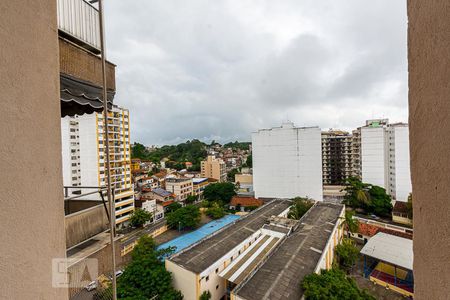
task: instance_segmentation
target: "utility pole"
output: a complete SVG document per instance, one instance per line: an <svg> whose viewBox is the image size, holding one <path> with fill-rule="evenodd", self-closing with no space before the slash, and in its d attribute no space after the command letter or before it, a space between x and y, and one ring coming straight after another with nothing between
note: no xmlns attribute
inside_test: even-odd
<svg viewBox="0 0 450 300"><path fill-rule="evenodd" d="M102 72L103 94L104 131L105 135L106 148L106 162L107 184L107 199L109 204L110 220L110 239L112 255L112 264L113 268L112 273L112 282L113 300L117 299L116 279L116 275L115 246L114 240L115 236L115 204L113 200L111 185L110 160L109 138L108 119L107 81L106 78L106 61L105 38L104 25L103 2L102 0L98 0L99 6L99 15L100 33L101 55Z"/></svg>

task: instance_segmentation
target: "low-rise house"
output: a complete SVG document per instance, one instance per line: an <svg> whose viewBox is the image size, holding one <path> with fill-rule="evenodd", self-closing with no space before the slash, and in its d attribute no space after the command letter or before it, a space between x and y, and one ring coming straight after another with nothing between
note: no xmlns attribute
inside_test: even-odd
<svg viewBox="0 0 450 300"><path fill-rule="evenodd" d="M394 222L406 225L411 226L413 225L413 221L411 216L408 210L407 203L402 201L396 201L393 208L392 213L392 218L393 222Z"/></svg>
<svg viewBox="0 0 450 300"><path fill-rule="evenodd" d="M233 197L230 202L230 206L229 204L230 209L236 209L242 211L247 211L255 209L263 205L264 204L263 200L254 198L255 197L249 197L241 196L237 195L239 196L233 196Z"/></svg>
<svg viewBox="0 0 450 300"><path fill-rule="evenodd" d="M158 204L156 200L147 200L143 202L142 203L142 209L152 214L152 218L150 222L148 223L153 223L163 218L164 218L164 207L160 204Z"/></svg>

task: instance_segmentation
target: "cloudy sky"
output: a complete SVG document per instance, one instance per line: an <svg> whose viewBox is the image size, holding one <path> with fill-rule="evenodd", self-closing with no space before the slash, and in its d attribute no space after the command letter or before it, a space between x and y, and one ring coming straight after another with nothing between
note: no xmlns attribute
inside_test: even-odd
<svg viewBox="0 0 450 300"><path fill-rule="evenodd" d="M105 1L108 59L116 64L117 95L115 102L130 110L132 140L149 145L172 144L195 138L208 141L250 140L250 133L259 128L267 128L280 125L283 120L289 119L299 126L319 126L324 129L337 128L349 130L363 124L367 118L387 117L394 121L407 121L407 66L406 31L407 27L406 4L404 0L291 0L229 0L111 0Z"/></svg>

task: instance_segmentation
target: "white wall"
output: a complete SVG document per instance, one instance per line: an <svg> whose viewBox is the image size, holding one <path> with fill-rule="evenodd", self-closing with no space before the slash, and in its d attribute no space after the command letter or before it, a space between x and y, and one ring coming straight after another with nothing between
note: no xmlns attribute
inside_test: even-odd
<svg viewBox="0 0 450 300"><path fill-rule="evenodd" d="M297 128L291 123L283 123L282 127L274 128L267 130L260 130L252 134L253 164L253 185L256 197L285 198L290 198L298 196L306 196L322 202L322 164L321 141L321 131L319 127L303 128Z"/></svg>
<svg viewBox="0 0 450 300"><path fill-rule="evenodd" d="M395 126L393 131L395 135L395 195L395 199L399 201L407 201L408 196L412 191L410 171L409 139L409 133L408 126Z"/></svg>
<svg viewBox="0 0 450 300"><path fill-rule="evenodd" d="M98 177L99 173L98 162L99 157L98 156L97 135L96 118L96 114L85 114L85 115L78 117L79 125L80 159L81 181L82 186L99 186L99 182ZM99 199L99 195L95 194L88 197L91 199ZM84 193L93 192L87 189L82 191Z"/></svg>
<svg viewBox="0 0 450 300"><path fill-rule="evenodd" d="M380 186L388 189L387 151L386 142L386 130L382 127L373 128L369 127L361 127L361 161L362 181L368 183Z"/></svg>
<svg viewBox="0 0 450 300"><path fill-rule="evenodd" d="M71 173L71 161L70 138L69 117L64 117L66 118L61 118L61 132L62 154L62 159L63 181L63 186L72 186Z"/></svg>

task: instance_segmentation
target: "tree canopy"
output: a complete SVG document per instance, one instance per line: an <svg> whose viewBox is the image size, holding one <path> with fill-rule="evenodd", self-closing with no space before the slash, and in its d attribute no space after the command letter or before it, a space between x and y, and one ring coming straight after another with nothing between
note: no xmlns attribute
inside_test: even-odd
<svg viewBox="0 0 450 300"><path fill-rule="evenodd" d="M200 222L201 218L201 214L199 208L194 205L188 205L178 209L169 213L167 213L166 218L167 224L170 228L179 229L189 228L193 228L197 227Z"/></svg>
<svg viewBox="0 0 450 300"><path fill-rule="evenodd" d="M338 262L342 269L347 271L351 269L353 267L357 260L359 256L359 251L352 240L347 238L346 238L342 240L342 243L336 246L336 251Z"/></svg>
<svg viewBox="0 0 450 300"><path fill-rule="evenodd" d="M244 150L249 150L251 143L252 142L240 142L236 141L234 142L230 142L223 145L223 148L228 148Z"/></svg>
<svg viewBox="0 0 450 300"><path fill-rule="evenodd" d="M117 285L117 294L119 299L139 300L150 299L154 297L165 300L181 300L183 297L180 291L175 290L172 285L172 276L165 268L162 258L174 250L170 249L156 250L156 246L152 238L147 236L143 236L139 240L132 253L132 261L125 269L123 274L118 278Z"/></svg>
<svg viewBox="0 0 450 300"><path fill-rule="evenodd" d="M233 183L228 182L225 182L221 183L214 183L209 185L205 187L203 194L205 199L209 201L212 201L219 200L226 204L228 204L233 196L236 195L235 187Z"/></svg>
<svg viewBox="0 0 450 300"><path fill-rule="evenodd" d="M386 217L390 216L392 209L391 197L387 194L385 189L381 187L365 183L356 178L352 177L346 180L346 186L344 190L346 191L346 195L344 201L345 204L353 208L358 208L362 209L367 213L372 213L377 215Z"/></svg>
<svg viewBox="0 0 450 300"><path fill-rule="evenodd" d="M163 158L167 158L166 166L177 169L185 169L185 162L191 162L193 165L191 169L194 170L200 170L200 162L207 157L206 144L194 138L192 141L186 141L185 143L181 143L177 145L166 145L148 152L145 146L139 143L134 143L131 148L132 158L139 158L145 160L149 160L155 163L159 163Z"/></svg>
<svg viewBox="0 0 450 300"><path fill-rule="evenodd" d="M302 283L302 287L305 291L304 295L307 300L323 300L327 299L334 300L374 300L376 299L364 290L360 290L353 279L347 277L343 271L336 268L329 270L322 270L320 274L315 273L305 276L305 277Z"/></svg>
<svg viewBox="0 0 450 300"><path fill-rule="evenodd" d="M134 227L140 227L144 225L147 222L151 220L152 214L143 209L137 207L131 215L130 220L130 225Z"/></svg>
<svg viewBox="0 0 450 300"><path fill-rule="evenodd" d="M224 209L219 203L215 202L204 212L211 218L214 219L218 219L223 217L224 215L225 217L225 211Z"/></svg>
<svg viewBox="0 0 450 300"><path fill-rule="evenodd" d="M298 220L312 207L313 203L311 199L307 198L299 197L297 197L293 199L293 204L290 208L289 212L288 213L288 218Z"/></svg>
<svg viewBox="0 0 450 300"><path fill-rule="evenodd" d="M345 227L345 230L350 231L348 232L354 233L358 232L359 228L359 224L358 220L353 218L356 212L347 210L346 212L345 210L345 216L342 225L343 226Z"/></svg>

